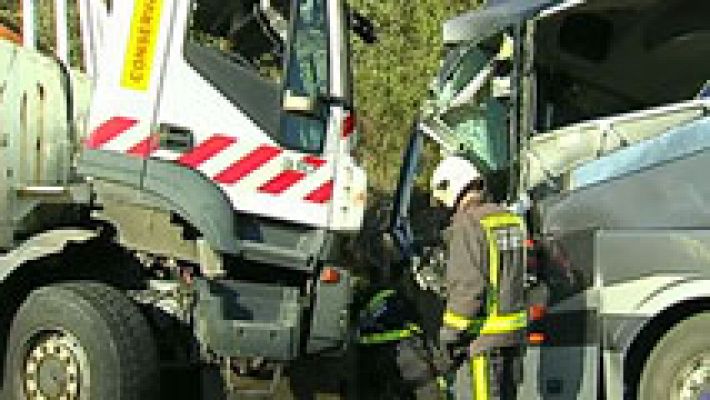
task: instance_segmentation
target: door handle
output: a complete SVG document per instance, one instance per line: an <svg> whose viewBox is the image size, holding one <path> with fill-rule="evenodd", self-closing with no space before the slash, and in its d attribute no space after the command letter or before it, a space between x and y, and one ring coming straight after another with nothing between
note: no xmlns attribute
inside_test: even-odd
<svg viewBox="0 0 710 400"><path fill-rule="evenodd" d="M168 150L183 153L192 150L194 146L194 133L188 128L178 126L164 123L159 126L160 141L159 148L162 150Z"/></svg>

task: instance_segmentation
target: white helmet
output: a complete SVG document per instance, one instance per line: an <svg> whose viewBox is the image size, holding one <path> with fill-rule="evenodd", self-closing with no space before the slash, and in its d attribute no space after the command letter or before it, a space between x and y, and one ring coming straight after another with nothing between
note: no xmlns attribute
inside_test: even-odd
<svg viewBox="0 0 710 400"><path fill-rule="evenodd" d="M463 158L456 156L449 156L441 161L435 170L432 177L431 184L431 188L433 197L441 202L447 207L453 209L457 200L469 184L482 177L480 171L469 161Z"/></svg>

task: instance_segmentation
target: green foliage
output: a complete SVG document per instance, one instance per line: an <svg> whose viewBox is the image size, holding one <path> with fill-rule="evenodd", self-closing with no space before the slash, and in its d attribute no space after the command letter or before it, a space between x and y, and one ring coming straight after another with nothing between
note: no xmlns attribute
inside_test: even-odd
<svg viewBox="0 0 710 400"><path fill-rule="evenodd" d="M54 0L36 0L37 4L37 12L35 16L37 27L37 38L39 51L49 54L53 54L55 50L56 36ZM67 10L68 31L69 37L69 58L71 66L75 68L80 68L82 64L81 30L79 14L78 1L71 0L66 2ZM19 0L0 0L0 23L12 30L19 33L22 31L22 12ZM111 8L111 1L104 0L108 7Z"/></svg>
<svg viewBox="0 0 710 400"><path fill-rule="evenodd" d="M56 52L57 33L55 24L56 20L55 8L53 0L39 0L37 3L37 10L39 10L36 16L38 30L39 34L37 35L38 43L38 48L48 54L52 54Z"/></svg>
<svg viewBox="0 0 710 400"><path fill-rule="evenodd" d="M15 0L0 0L0 23L4 25L12 30L19 31L21 24L21 13L19 5L20 5L19 1Z"/></svg>
<svg viewBox="0 0 710 400"><path fill-rule="evenodd" d="M371 185L378 192L391 193L396 183L403 152L415 117L422 101L427 97L429 84L437 72L442 54L442 25L445 20L477 6L481 0L419 0L414 2L371 0L352 0L352 6L375 21L380 41L372 46L364 45L356 38L354 48L355 53L354 60L357 104L360 134L360 157L367 170ZM424 168L430 168L438 153L435 146L429 145L424 158ZM426 182L417 182L422 186Z"/></svg>

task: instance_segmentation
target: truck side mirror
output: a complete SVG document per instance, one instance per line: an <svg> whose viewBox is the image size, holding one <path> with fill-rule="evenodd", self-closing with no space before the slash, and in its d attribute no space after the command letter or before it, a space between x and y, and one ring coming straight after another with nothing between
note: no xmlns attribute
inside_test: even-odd
<svg viewBox="0 0 710 400"><path fill-rule="evenodd" d="M352 31L357 34L360 39L367 44L373 44L377 43L378 39L377 33L373 21L358 12L354 10L350 10L349 14L350 18L351 26Z"/></svg>
<svg viewBox="0 0 710 400"><path fill-rule="evenodd" d="M297 113L298 114L304 114L310 116L315 116L318 111L318 101L315 97L301 96L295 94L290 90L285 90L283 100L282 107L285 112Z"/></svg>

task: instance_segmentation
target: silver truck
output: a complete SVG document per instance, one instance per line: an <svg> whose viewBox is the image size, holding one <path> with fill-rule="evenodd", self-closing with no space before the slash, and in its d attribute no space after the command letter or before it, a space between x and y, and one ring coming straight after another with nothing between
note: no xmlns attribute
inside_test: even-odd
<svg viewBox="0 0 710 400"><path fill-rule="evenodd" d="M532 246L527 259L529 298L534 305L520 393L520 399L707 399L710 395L710 218L710 187L707 173L710 162L710 103L706 97L710 71L710 3L687 0L649 0L529 1L503 0L453 19L444 25L444 40L449 49L407 150L392 225L394 236L406 254L416 255L416 233L411 230L409 205L422 144L426 136L435 140L446 154L464 154L490 175L498 199L527 217ZM428 263L415 263L414 274L424 283Z"/></svg>

